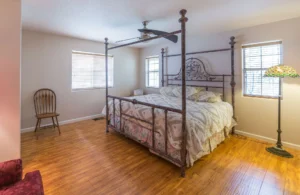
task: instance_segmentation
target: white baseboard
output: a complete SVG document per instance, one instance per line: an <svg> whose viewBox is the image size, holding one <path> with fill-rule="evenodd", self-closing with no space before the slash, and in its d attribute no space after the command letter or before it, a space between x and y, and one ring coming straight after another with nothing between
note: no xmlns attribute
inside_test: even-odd
<svg viewBox="0 0 300 195"><path fill-rule="evenodd" d="M275 144L278 141L272 138L267 137L254 134L238 130L235 130L235 133L241 135L248 137L253 138L264 141ZM300 145L295 144L287 142L281 142L284 144L282 145L290 148L299 149L300 149Z"/></svg>
<svg viewBox="0 0 300 195"><path fill-rule="evenodd" d="M81 121L88 120L100 117L101 117L105 116L102 114L99 114L95 115L89 116L73 119L63 121L59 121L59 124L62 125L69 124ZM27 128L21 129L21 133L31 132L35 130L35 127L31 127ZM50 126L52 125L52 123L48 123L50 124L41 125L41 127Z"/></svg>

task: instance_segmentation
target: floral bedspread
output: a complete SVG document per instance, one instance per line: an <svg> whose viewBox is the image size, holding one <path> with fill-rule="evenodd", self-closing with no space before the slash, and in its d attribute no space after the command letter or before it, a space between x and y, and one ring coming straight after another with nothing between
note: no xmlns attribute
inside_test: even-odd
<svg viewBox="0 0 300 195"><path fill-rule="evenodd" d="M219 143L223 141L228 134L230 129L235 125L235 121L232 119L233 113L232 106L226 102L209 103L203 102L196 102L187 100L187 118L186 122L187 138L187 166L192 166L195 161L201 157L211 152ZM168 112L168 124L167 141L168 155L170 155L176 159L180 159L180 152L182 139L181 114L172 112ZM152 140L151 125L122 115L122 128L126 133L142 142L146 142L150 145L152 145ZM166 96L159 94L150 94L141 96L129 97L127 98L149 103L174 108L181 109L181 98ZM149 107L124 101L122 101L122 113L141 119L148 122L152 122L152 109ZM165 114L163 110L159 109L155 109L155 147L163 152L165 151ZM115 101L115 118L113 118L113 100L109 101L109 112L111 116L111 124L117 126L120 130L120 105L117 99ZM105 107L101 113L106 114Z"/></svg>

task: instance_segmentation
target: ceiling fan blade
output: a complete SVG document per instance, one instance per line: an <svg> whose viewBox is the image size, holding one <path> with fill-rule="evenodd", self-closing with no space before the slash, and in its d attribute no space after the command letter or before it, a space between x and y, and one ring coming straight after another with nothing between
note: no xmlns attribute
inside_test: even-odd
<svg viewBox="0 0 300 195"><path fill-rule="evenodd" d="M165 34L168 32L161 31L150 29L138 29L138 31L146 33L153 33L155 35L159 35L157 36ZM164 37L164 38L169 40L175 43L177 43L178 39L178 36L176 35L169 35L171 36Z"/></svg>
<svg viewBox="0 0 300 195"><path fill-rule="evenodd" d="M138 29L139 32L145 33L149 33L153 32L149 29L145 29L147 28L143 29Z"/></svg>
<svg viewBox="0 0 300 195"><path fill-rule="evenodd" d="M131 40L136 39L140 39L140 37L134 37L136 38L131 38L117 41L114 43L118 43Z"/></svg>

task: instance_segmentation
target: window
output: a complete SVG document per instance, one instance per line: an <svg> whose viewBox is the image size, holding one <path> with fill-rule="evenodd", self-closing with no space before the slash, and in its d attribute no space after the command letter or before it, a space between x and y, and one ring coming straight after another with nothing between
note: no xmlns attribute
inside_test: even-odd
<svg viewBox="0 0 300 195"><path fill-rule="evenodd" d="M246 45L242 46L243 56L243 73L244 81L243 92L245 96L271 97L272 98L278 97L279 93L279 78L275 78L263 77L264 73L268 68L282 63L282 44L280 40L276 42L270 42L258 44Z"/></svg>
<svg viewBox="0 0 300 195"><path fill-rule="evenodd" d="M105 55L99 54L94 54L81 52L77 52L73 51L72 54L72 90L87 89L101 88L105 88L106 86L106 82L105 61ZM108 60L108 85L109 87L113 87L113 57L109 55Z"/></svg>
<svg viewBox="0 0 300 195"><path fill-rule="evenodd" d="M145 62L146 66L146 87L160 88L159 87L159 58L158 56L154 56L152 57L147 57Z"/></svg>

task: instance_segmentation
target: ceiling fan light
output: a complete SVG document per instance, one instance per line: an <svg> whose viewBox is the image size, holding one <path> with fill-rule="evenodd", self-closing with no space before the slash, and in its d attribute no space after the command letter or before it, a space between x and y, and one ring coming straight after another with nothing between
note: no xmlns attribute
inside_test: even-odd
<svg viewBox="0 0 300 195"><path fill-rule="evenodd" d="M141 40L147 39L152 37L149 35L150 34L145 33L141 33L140 41ZM150 41L145 41L147 42L143 42L146 43Z"/></svg>
<svg viewBox="0 0 300 195"><path fill-rule="evenodd" d="M147 34L143 33L142 32L141 39L147 39L151 37Z"/></svg>

